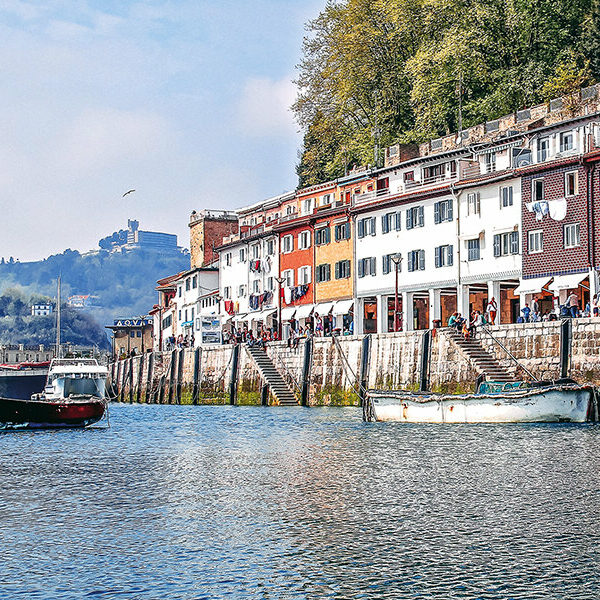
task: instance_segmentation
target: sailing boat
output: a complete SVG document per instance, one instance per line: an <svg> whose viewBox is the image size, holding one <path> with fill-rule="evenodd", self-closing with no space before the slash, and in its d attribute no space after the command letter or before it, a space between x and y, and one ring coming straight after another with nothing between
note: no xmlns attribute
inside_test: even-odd
<svg viewBox="0 0 600 600"><path fill-rule="evenodd" d="M105 387L108 371L106 367L99 365L95 359L83 358L62 358L60 338L61 316L60 277L59 276L57 295L57 326L55 358L51 362L46 385L43 392L39 394L33 394L29 400L10 398L0 398L0 430L62 428L83 428L95 423L102 419L107 408L107 401L105 395Z"/></svg>

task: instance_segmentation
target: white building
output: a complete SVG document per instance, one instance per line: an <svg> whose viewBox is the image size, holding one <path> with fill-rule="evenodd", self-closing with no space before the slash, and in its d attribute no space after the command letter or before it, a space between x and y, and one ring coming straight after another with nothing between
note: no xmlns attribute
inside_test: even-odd
<svg viewBox="0 0 600 600"><path fill-rule="evenodd" d="M52 314L53 310L53 305L49 304L33 304L31 307L31 316L46 316Z"/></svg>

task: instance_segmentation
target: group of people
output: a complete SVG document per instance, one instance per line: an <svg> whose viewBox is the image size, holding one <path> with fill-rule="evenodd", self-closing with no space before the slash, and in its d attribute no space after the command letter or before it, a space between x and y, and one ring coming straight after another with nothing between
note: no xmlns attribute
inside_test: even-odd
<svg viewBox="0 0 600 600"><path fill-rule="evenodd" d="M463 335L465 339L469 339L475 332L477 328L489 323L484 315L482 315L480 311L476 310L471 313L470 318L463 317L459 312L455 312L449 317L448 326L452 328L455 328L458 333Z"/></svg>
<svg viewBox="0 0 600 600"><path fill-rule="evenodd" d="M520 312L519 322L532 322L554 320L561 318L597 317L600 316L600 295L596 294L592 297L592 301L587 301L582 311L580 307L580 299L573 290L567 297L563 305L556 296L553 299L553 309L542 313L540 306L540 300L538 296L534 297L530 304L526 302Z"/></svg>
<svg viewBox="0 0 600 600"><path fill-rule="evenodd" d="M165 350L170 351L172 350L190 347L194 347L195 340L193 332L185 335L179 333L179 336L170 336L166 338L164 342Z"/></svg>

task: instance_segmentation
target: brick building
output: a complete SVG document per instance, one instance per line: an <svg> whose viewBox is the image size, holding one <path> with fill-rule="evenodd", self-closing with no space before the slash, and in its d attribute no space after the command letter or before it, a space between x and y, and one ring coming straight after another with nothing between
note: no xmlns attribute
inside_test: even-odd
<svg viewBox="0 0 600 600"><path fill-rule="evenodd" d="M238 232L238 213L233 211L202 210L198 212L193 211L190 217L189 225L190 231L190 240L191 268L207 266L215 262L218 258L215 248L221 245L226 237Z"/></svg>

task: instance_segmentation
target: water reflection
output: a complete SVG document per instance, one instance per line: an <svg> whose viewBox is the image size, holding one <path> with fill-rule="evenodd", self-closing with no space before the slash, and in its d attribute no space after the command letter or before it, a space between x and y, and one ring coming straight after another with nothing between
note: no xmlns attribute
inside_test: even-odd
<svg viewBox="0 0 600 600"><path fill-rule="evenodd" d="M600 430L594 425L429 426L362 423L357 409L284 409L123 405L113 407L111 430L52 432L0 436L2 490L0 494L2 568L0 572L0 597L13 598L209 598L597 598L598 579Z"/></svg>

